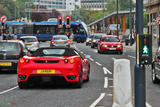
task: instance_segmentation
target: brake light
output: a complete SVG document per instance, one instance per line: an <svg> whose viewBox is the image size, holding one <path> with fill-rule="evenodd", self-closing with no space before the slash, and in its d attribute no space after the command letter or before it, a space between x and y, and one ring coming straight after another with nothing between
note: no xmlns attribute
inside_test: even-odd
<svg viewBox="0 0 160 107"><path fill-rule="evenodd" d="M22 59L24 58L20 59L20 63L24 63L24 59Z"/></svg>
<svg viewBox="0 0 160 107"><path fill-rule="evenodd" d="M55 44L55 41L53 40L50 42L53 44Z"/></svg>
<svg viewBox="0 0 160 107"><path fill-rule="evenodd" d="M35 42L38 42L37 38L35 38Z"/></svg>
<svg viewBox="0 0 160 107"><path fill-rule="evenodd" d="M69 59L69 61L71 64L74 63L74 59Z"/></svg>
<svg viewBox="0 0 160 107"><path fill-rule="evenodd" d="M20 59L20 63L25 63L23 62L29 63L31 61L28 59L22 59L24 58Z"/></svg>
<svg viewBox="0 0 160 107"><path fill-rule="evenodd" d="M70 40L67 40L67 43L70 44Z"/></svg>
<svg viewBox="0 0 160 107"><path fill-rule="evenodd" d="M70 59L65 59L64 62L66 63L70 62L72 65L74 63L74 59L72 58Z"/></svg>

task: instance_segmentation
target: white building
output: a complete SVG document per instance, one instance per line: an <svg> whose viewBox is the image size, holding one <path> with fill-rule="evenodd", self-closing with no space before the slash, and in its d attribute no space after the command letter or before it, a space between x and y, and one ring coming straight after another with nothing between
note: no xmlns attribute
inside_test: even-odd
<svg viewBox="0 0 160 107"><path fill-rule="evenodd" d="M81 7L88 9L97 10L102 10L103 8L103 0L81 0ZM104 0L104 5L106 5L109 0Z"/></svg>
<svg viewBox="0 0 160 107"><path fill-rule="evenodd" d="M42 7L46 7L48 9L55 9L59 11L72 11L76 8L74 7L78 7L79 9L80 5L80 0L33 0L34 4Z"/></svg>

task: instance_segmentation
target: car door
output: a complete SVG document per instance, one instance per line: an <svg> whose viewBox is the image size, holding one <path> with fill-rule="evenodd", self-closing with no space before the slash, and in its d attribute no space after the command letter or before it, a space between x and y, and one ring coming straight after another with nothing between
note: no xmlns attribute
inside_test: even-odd
<svg viewBox="0 0 160 107"><path fill-rule="evenodd" d="M156 53L155 58L154 56L155 60L155 65L156 73L160 78L160 48L159 48Z"/></svg>
<svg viewBox="0 0 160 107"><path fill-rule="evenodd" d="M86 77L88 74L88 69L87 65L86 60L82 54L75 50L77 54L81 57L81 62L82 66L83 78L87 78Z"/></svg>

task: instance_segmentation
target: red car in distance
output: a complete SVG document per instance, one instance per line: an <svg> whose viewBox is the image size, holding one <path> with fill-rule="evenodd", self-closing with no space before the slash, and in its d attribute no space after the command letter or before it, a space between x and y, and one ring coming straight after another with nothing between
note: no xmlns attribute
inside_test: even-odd
<svg viewBox="0 0 160 107"><path fill-rule="evenodd" d="M80 88L81 88L82 83L85 81L89 81L90 68L90 64L88 58L91 56L86 56L82 57L82 56L79 52L72 48L62 47L48 47L46 48L40 48L35 51L32 56L25 56L20 59L18 65L18 84L21 89L29 87L32 83L33 86L35 83L58 83L62 82L69 83L74 83L75 87Z"/></svg>
<svg viewBox="0 0 160 107"><path fill-rule="evenodd" d="M105 36L101 37L101 38L98 43L98 47L97 50L98 48L98 53L110 53L108 52L113 53L123 54L123 46L119 39L115 36L109 35L107 36Z"/></svg>

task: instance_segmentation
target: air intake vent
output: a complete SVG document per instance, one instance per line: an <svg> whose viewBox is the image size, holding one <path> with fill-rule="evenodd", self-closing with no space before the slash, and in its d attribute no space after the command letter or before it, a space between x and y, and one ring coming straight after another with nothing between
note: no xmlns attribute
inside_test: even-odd
<svg viewBox="0 0 160 107"><path fill-rule="evenodd" d="M60 61L58 60L36 60L33 62L38 63L58 63Z"/></svg>

